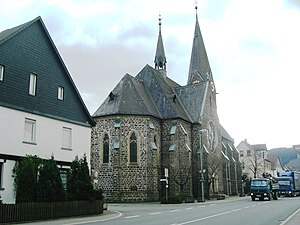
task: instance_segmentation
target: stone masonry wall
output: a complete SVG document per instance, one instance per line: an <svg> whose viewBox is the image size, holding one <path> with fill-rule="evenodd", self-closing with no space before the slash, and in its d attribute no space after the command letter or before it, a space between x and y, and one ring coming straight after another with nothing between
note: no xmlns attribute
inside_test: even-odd
<svg viewBox="0 0 300 225"><path fill-rule="evenodd" d="M134 116L110 116L106 117L95 118L96 125L92 130L91 157L91 165L93 173L98 175L98 179L95 179L95 187L102 188L107 201L153 201L159 199L160 157L160 121L153 118ZM129 163L129 138L133 131L137 135L138 155L138 163ZM106 133L109 137L109 163L103 163L103 138Z"/></svg>

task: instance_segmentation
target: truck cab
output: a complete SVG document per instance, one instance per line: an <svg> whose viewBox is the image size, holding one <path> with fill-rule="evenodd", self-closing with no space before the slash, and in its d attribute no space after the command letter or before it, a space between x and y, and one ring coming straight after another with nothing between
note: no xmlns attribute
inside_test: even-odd
<svg viewBox="0 0 300 225"><path fill-rule="evenodd" d="M293 186L293 181L292 177L286 176L282 177L279 177L277 178L280 190L279 191L279 195L292 196L294 195Z"/></svg>
<svg viewBox="0 0 300 225"><path fill-rule="evenodd" d="M276 200L278 199L278 195L279 185L278 185L276 180L274 180L267 178L255 178L251 180L250 189L250 193L252 201L255 201L256 198L259 198L259 200L264 200L264 198L267 198L268 200L272 200L272 197L275 201Z"/></svg>

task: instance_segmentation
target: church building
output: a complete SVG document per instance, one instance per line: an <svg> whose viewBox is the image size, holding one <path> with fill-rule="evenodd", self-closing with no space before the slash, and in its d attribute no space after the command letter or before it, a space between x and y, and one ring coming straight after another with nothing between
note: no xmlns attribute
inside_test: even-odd
<svg viewBox="0 0 300 225"><path fill-rule="evenodd" d="M91 153L91 165L95 186L102 189L107 201L156 201L166 197L179 196L186 201L194 201L194 199L208 198L215 193L234 194L239 193L241 172L238 153L234 146L234 141L221 125L218 118L216 96L216 88L199 25L197 12L189 70L187 77L187 84L182 86L170 78L167 73L167 59L164 48L161 27L161 19L159 19L159 29L157 45L154 61L154 66L147 65L135 76L126 74L114 88L93 115L96 124L92 130Z"/></svg>

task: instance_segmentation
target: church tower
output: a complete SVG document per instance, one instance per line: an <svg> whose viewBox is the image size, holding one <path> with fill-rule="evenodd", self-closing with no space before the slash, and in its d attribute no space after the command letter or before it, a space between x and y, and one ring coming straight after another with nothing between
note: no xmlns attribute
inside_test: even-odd
<svg viewBox="0 0 300 225"><path fill-rule="evenodd" d="M156 51L154 62L156 71L157 70L160 70L166 77L166 64L167 62L165 54L164 48L161 31L161 15L159 15L159 32Z"/></svg>
<svg viewBox="0 0 300 225"><path fill-rule="evenodd" d="M211 74L211 70L208 59L204 43L200 29L199 22L198 23L197 5L195 6L196 12L196 20L192 50L189 69L188 80L187 84L201 83L202 82L208 79L210 79Z"/></svg>

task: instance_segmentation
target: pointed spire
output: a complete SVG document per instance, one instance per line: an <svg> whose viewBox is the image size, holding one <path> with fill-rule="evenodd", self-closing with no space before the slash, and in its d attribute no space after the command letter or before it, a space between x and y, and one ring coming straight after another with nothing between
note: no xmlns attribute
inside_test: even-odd
<svg viewBox="0 0 300 225"><path fill-rule="evenodd" d="M162 37L161 32L161 16L159 13L159 34L158 39L156 52L155 57L154 64L155 62L155 69L160 70L166 71L166 63L167 63L165 54L164 49Z"/></svg>
<svg viewBox="0 0 300 225"><path fill-rule="evenodd" d="M198 15L197 11L198 7L197 5L197 1L195 1L196 19L195 29L194 33L194 37L191 56L189 71L188 80L188 84L197 83L199 83L205 80L207 80L207 74L211 74L211 71L206 51L199 25L198 19Z"/></svg>

